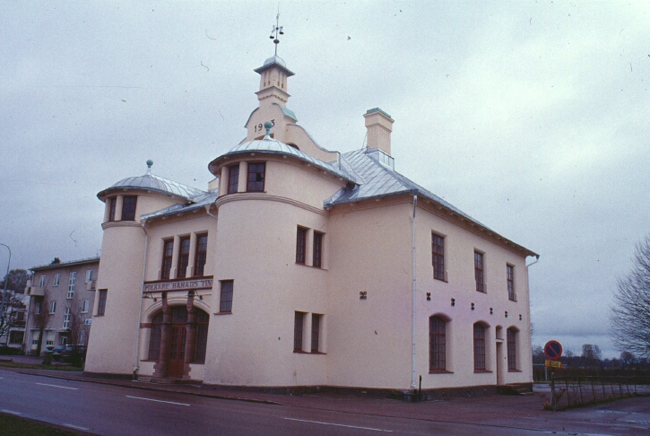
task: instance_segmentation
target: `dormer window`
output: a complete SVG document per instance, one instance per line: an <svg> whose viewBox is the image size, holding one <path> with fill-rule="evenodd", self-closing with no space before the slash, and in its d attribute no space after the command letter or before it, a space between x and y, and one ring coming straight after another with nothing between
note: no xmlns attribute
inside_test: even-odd
<svg viewBox="0 0 650 436"><path fill-rule="evenodd" d="M394 159L388 154L384 151L378 148L372 148L367 151L368 155L381 164L394 171Z"/></svg>

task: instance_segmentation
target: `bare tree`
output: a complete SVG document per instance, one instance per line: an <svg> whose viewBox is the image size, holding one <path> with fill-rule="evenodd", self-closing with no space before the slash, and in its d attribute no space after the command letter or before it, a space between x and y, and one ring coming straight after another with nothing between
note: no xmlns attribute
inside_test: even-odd
<svg viewBox="0 0 650 436"><path fill-rule="evenodd" d="M45 328L47 324L47 320L49 316L49 291L46 289L43 296L32 297L34 300L31 306L29 317L33 320L32 323L33 328L39 331L36 355L40 355L43 341ZM28 344L28 349L26 352L30 349Z"/></svg>
<svg viewBox="0 0 650 436"><path fill-rule="evenodd" d="M69 339L70 343L75 345L84 343L87 343L88 338L89 328L85 323L85 321L82 316L81 305L78 299L74 299L70 307L69 324Z"/></svg>
<svg viewBox="0 0 650 436"><path fill-rule="evenodd" d="M611 323L613 338L619 351L627 351L637 356L650 357L650 235L636 245L632 269L626 277L618 280L618 289L614 296L614 304L611 308Z"/></svg>
<svg viewBox="0 0 650 436"><path fill-rule="evenodd" d="M583 363L585 367L596 366L597 363L600 363L602 355L601 351L598 345L588 344L583 344L582 349L582 353L581 357L583 358Z"/></svg>

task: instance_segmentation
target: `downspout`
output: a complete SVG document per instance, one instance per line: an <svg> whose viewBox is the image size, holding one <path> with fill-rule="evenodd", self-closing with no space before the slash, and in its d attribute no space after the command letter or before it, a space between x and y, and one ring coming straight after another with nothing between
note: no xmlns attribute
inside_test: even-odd
<svg viewBox="0 0 650 436"><path fill-rule="evenodd" d="M139 348L141 329L142 309L143 305L145 282L145 275L148 244L148 234L145 228L146 220L142 220L141 227L145 234L145 239L143 260L142 269L142 283L140 300L139 305L138 319L136 343L134 362L133 375L133 380L137 380L138 377L137 372L139 369Z"/></svg>
<svg viewBox="0 0 650 436"><path fill-rule="evenodd" d="M417 281L416 276L416 221L417 199L417 190L413 190L413 205L412 228L412 357L412 366L411 370L412 374L411 388L415 390L417 386L416 377L416 289L417 289L416 285Z"/></svg>
<svg viewBox="0 0 650 436"><path fill-rule="evenodd" d="M217 221L218 221L218 217L214 215L210 212L210 209L212 205L212 203L211 203L207 205L206 204L205 209L206 213Z"/></svg>
<svg viewBox="0 0 650 436"><path fill-rule="evenodd" d="M527 294L528 302L527 306L529 330L528 331L529 341L532 347L532 336L530 328L531 319L530 316L530 298L529 275L529 267L537 263L539 260L540 255L536 254L535 256L536 260L531 263L527 265L526 266L526 278Z"/></svg>

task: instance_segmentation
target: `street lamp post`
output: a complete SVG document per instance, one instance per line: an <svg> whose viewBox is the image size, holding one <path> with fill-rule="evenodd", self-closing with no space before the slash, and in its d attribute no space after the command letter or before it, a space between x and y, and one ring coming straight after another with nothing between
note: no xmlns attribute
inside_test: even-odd
<svg viewBox="0 0 650 436"><path fill-rule="evenodd" d="M1 245L7 248L9 252L9 258L7 266L7 270L4 282L4 287L1 304L0 309L0 318L4 317L5 309L5 298L7 291L7 287L9 276L10 267L11 255L11 250L9 246L5 244L1 243L0 244Z"/></svg>

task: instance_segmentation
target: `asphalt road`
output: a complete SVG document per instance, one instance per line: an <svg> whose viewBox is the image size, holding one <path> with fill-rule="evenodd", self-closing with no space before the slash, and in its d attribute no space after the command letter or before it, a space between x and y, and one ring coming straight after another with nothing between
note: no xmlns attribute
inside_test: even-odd
<svg viewBox="0 0 650 436"><path fill-rule="evenodd" d="M171 392L155 391L60 379L0 370L0 411L102 435L183 435L364 435L381 434L404 435L538 435L551 433L543 424L531 429L530 424L518 426L516 421L500 425L486 425L478 423L435 421L423 419L380 416L369 413L356 413L324 410L297 406L279 405L227 400ZM646 408L631 415L624 411L613 409L601 409L560 415L548 414L549 422L556 416L562 420L572 416L585 423L600 419L610 423L607 434L647 434L648 424L644 419L648 403L644 403ZM588 434L593 432L558 431L557 422L553 422L553 434L564 435ZM637 421L625 423L620 421L621 414L636 416ZM617 432L611 425L614 418L619 419ZM618 409L625 408L619 402Z"/></svg>

